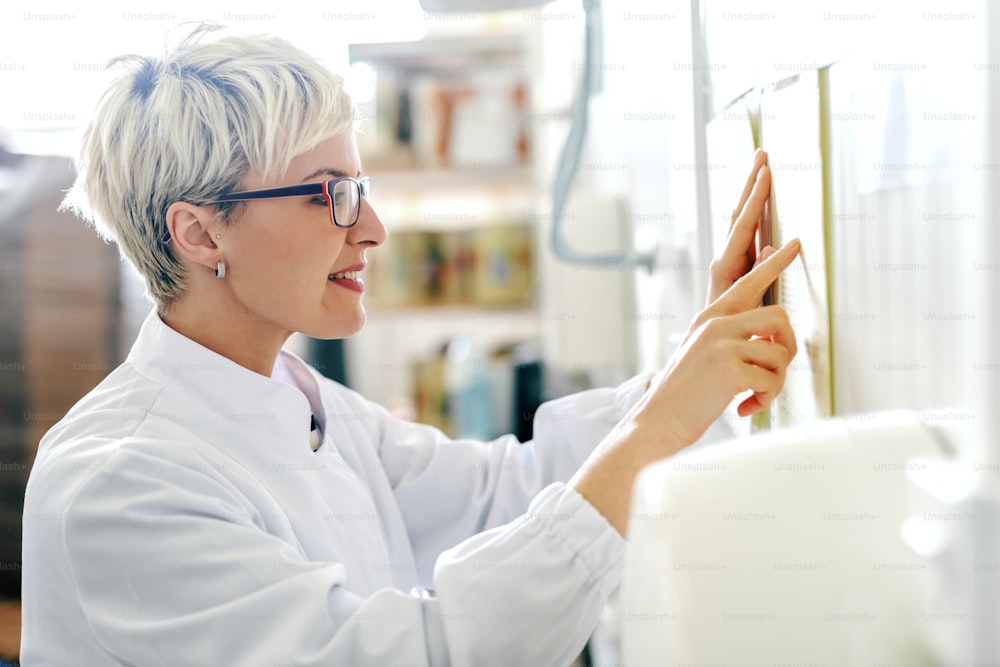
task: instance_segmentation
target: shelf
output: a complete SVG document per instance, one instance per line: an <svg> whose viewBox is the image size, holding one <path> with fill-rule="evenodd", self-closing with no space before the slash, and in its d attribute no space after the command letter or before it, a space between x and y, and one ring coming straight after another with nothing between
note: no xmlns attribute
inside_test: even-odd
<svg viewBox="0 0 1000 667"><path fill-rule="evenodd" d="M383 191L396 192L429 189L441 190L454 189L495 189L530 188L533 184L533 175L531 166L500 167L405 169L379 169L377 158L366 164L365 171L371 177L373 191L376 197Z"/></svg>
<svg viewBox="0 0 1000 667"><path fill-rule="evenodd" d="M386 68L402 72L412 72L428 70L451 70L456 71L481 67L483 63L496 62L517 64L522 62L526 47L525 35L517 33L504 32L493 34L489 33L465 36L437 36L409 42L375 43L361 43L348 45L350 62L362 61L374 63L380 68Z"/></svg>

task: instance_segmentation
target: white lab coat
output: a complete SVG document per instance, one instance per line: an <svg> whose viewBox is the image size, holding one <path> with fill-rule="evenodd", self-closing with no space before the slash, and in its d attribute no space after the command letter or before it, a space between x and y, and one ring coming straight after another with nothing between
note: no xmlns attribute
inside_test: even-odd
<svg viewBox="0 0 1000 667"><path fill-rule="evenodd" d="M544 404L535 415L535 443L520 445L511 435L489 443L449 439L433 428L393 419L384 409L322 376L289 352L282 352L278 363L321 402L324 442L315 453L309 446L310 401L297 388L247 370L170 329L151 312L126 362L77 404L43 439L27 487L24 512L22 662L26 665L148 666L297 665L403 666L442 665L566 665L579 652L622 573L623 540L591 505L563 483L643 392L648 374L613 389L592 390Z"/></svg>

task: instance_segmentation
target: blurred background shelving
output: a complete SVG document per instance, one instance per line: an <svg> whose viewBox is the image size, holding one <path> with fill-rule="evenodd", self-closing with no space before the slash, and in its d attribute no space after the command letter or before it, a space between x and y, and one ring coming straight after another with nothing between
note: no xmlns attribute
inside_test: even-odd
<svg viewBox="0 0 1000 667"><path fill-rule="evenodd" d="M531 41L538 31L478 28L431 34L417 41L349 44L350 78L360 117L358 141L365 173L372 179L372 200L390 235L384 246L368 254L365 299L370 321L362 333L344 343L346 383L399 414L436 425L452 434L492 436L518 429L511 399L515 373L512 350L536 349L540 330L537 314L537 239L535 211L539 190L531 123ZM460 381L476 383L467 393L489 403L491 417L477 425L461 417ZM454 350L463 345L468 356L459 361Z"/></svg>

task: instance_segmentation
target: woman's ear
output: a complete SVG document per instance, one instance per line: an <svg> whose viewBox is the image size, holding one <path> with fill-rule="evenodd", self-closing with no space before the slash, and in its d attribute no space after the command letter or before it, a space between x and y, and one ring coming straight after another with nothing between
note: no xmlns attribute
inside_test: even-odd
<svg viewBox="0 0 1000 667"><path fill-rule="evenodd" d="M211 230L214 226L216 216L208 208L183 202L175 202L167 208L166 223L174 249L179 259L186 260L215 270L218 262L222 257L222 250L216 242Z"/></svg>

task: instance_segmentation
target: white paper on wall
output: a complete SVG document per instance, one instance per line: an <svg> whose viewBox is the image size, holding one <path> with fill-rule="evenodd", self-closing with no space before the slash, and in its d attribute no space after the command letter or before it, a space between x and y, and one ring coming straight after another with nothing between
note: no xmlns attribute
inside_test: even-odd
<svg viewBox="0 0 1000 667"><path fill-rule="evenodd" d="M767 151L772 175L771 207L772 227L772 244L776 247L793 238L801 239L801 254L778 280L777 300L786 310L795 333L798 352L788 369L783 390L771 407L771 427L788 426L833 414L826 224L824 196L824 157L821 115L827 113L822 104L820 71L813 70L779 82L763 90L760 99L760 135L762 147Z"/></svg>
<svg viewBox="0 0 1000 667"><path fill-rule="evenodd" d="M754 123L758 114L758 91L754 89L743 94L714 116L706 128L708 162L707 167L712 238L712 257L719 257L727 240L733 210L737 205L752 165L756 147ZM737 395L721 418L730 426L735 436L749 436L752 430L750 418L739 418L737 407L750 393Z"/></svg>

